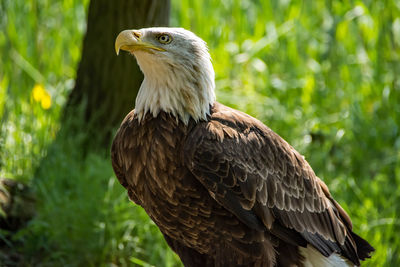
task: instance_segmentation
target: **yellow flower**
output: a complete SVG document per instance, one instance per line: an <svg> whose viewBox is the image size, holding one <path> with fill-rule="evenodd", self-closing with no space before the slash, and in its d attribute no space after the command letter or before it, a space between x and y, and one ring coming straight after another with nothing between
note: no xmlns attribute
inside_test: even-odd
<svg viewBox="0 0 400 267"><path fill-rule="evenodd" d="M40 102L42 108L45 109L49 109L51 106L51 97L42 84L37 84L33 87L32 91L32 94L33 98L36 102Z"/></svg>
<svg viewBox="0 0 400 267"><path fill-rule="evenodd" d="M48 109L51 107L51 99L50 95L46 92L46 93L41 100L41 104L42 108L47 110Z"/></svg>
<svg viewBox="0 0 400 267"><path fill-rule="evenodd" d="M32 92L33 98L36 102L40 102L42 98L46 91L45 90L44 86L41 84L36 84L33 88Z"/></svg>

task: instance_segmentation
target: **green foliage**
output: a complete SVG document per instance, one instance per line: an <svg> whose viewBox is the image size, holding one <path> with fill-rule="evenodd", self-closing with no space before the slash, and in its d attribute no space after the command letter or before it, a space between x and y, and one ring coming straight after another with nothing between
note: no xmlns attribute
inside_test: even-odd
<svg viewBox="0 0 400 267"><path fill-rule="evenodd" d="M46 147L54 139L59 126L59 115L68 93L73 88L75 73L75 68L80 57L81 41L85 26L85 9L87 1L51 1L40 0L21 1L5 0L0 2L0 52L1 56L0 73L0 176L10 177L26 181L31 180L35 169L46 152ZM51 107L44 109L40 97L34 98L33 91L35 84L45 88L45 93L51 97Z"/></svg>
<svg viewBox="0 0 400 267"><path fill-rule="evenodd" d="M400 266L400 204L400 133L400 2L395 0L379 1L298 1L182 0L172 2L171 24L192 30L208 42L216 73L217 95L219 101L244 111L260 119L283 137L305 156L318 175L328 184L333 195L351 215L357 233L366 238L377 250L372 259L366 262L365 266ZM142 210L128 202L124 191L113 176L109 160L104 151L83 156L79 150L80 135L64 132L58 135L60 111L71 88L81 50L80 46L85 26L85 11L88 1L67 0L61 1L32 0L28 1L3 0L0 4L0 47L2 62L0 66L0 174L32 183L39 198L37 217L15 237L16 244L23 244L17 248L27 264L42 265L152 265L175 266L178 261L166 245L157 229ZM51 98L51 105L47 110L45 104L48 94Z"/></svg>

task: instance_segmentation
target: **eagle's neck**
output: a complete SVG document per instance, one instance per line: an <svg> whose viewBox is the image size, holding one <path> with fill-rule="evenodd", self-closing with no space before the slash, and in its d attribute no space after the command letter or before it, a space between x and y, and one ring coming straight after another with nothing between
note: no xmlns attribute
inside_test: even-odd
<svg viewBox="0 0 400 267"><path fill-rule="evenodd" d="M137 57L139 65L144 75L144 79L139 90L136 100L135 112L138 116L138 120L142 120L147 113L151 114L155 117L162 111L169 113L186 124L188 124L190 117L197 121L206 119L211 105L215 102L215 92L214 71L210 61L204 60L196 65L184 66L181 64L154 64L154 62L146 62L145 58Z"/></svg>

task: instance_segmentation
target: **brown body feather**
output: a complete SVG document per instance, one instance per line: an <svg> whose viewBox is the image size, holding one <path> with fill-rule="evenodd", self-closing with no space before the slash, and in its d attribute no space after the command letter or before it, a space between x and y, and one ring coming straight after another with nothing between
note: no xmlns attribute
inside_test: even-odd
<svg viewBox="0 0 400 267"><path fill-rule="evenodd" d="M373 249L367 242L353 233L351 222L347 214L331 196L326 186L315 174L304 158L279 136L259 121L243 113L215 103L211 108L207 121L196 122L192 120L186 125L168 113L162 112L155 118L148 114L140 123L133 111L126 116L114 140L112 148L112 163L119 181L128 191L130 198L144 209L161 230L170 246L181 258L185 266L302 266L304 259L298 248L311 245L326 257L337 252L357 266Z"/></svg>

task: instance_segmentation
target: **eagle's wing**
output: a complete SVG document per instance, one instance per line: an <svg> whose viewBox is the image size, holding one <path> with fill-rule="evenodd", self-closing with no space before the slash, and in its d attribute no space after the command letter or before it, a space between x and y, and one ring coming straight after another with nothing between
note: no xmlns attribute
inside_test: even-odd
<svg viewBox="0 0 400 267"><path fill-rule="evenodd" d="M195 176L208 190L214 199L237 216L240 220L252 228L262 230L266 227L271 233L287 242L297 245L304 246L309 242L327 257L335 251L346 256L356 264L360 264L351 230L352 226L348 215L331 196L326 185L316 176L306 160L285 141L271 130L259 121L241 112L226 107L216 103L210 121L199 123L193 130L185 142L183 156L187 166Z"/></svg>

